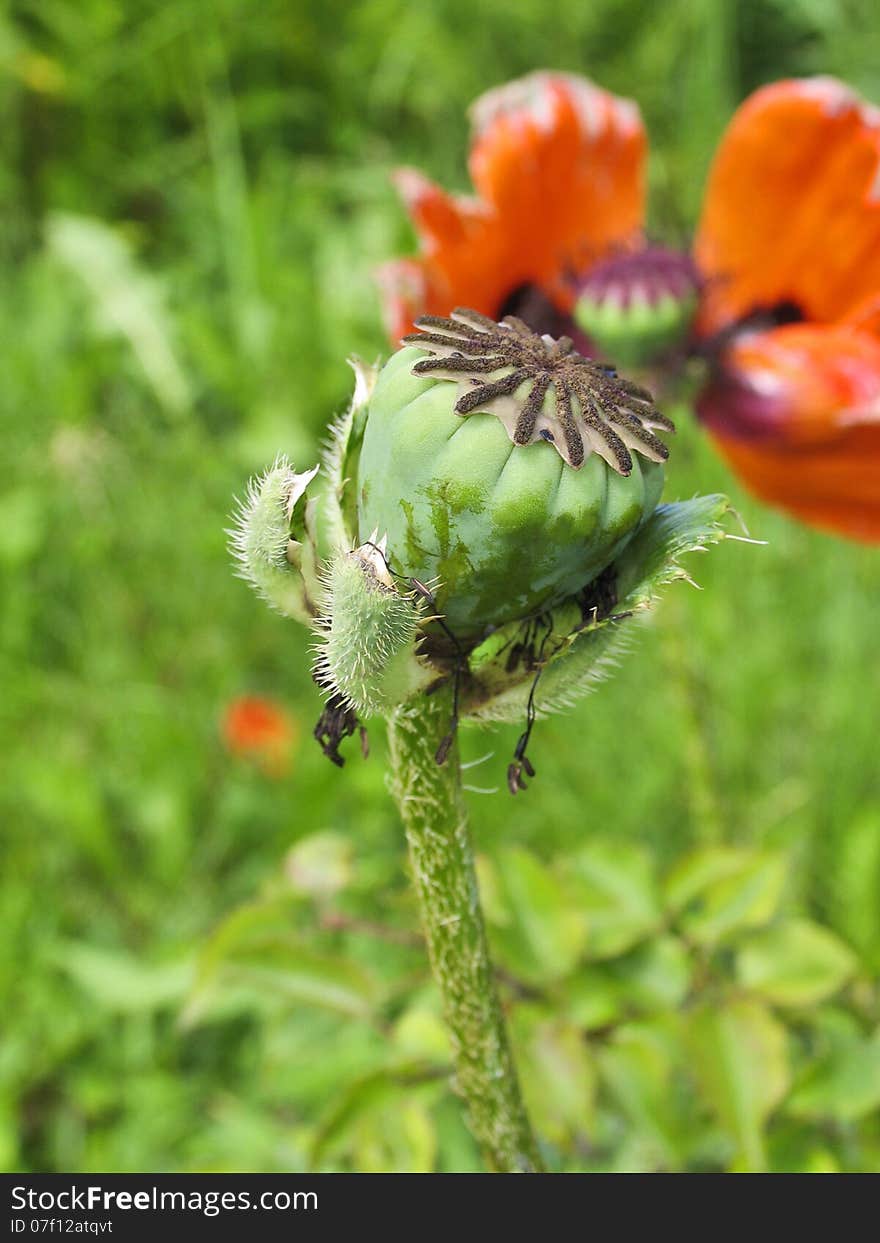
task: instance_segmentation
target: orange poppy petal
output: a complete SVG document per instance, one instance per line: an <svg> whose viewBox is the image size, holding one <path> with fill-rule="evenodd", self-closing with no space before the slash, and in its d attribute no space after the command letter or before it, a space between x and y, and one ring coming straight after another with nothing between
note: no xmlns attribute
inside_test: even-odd
<svg viewBox="0 0 880 1243"><path fill-rule="evenodd" d="M422 313L447 314L457 304L467 305L489 314L495 312L512 286L507 276L506 241L502 222L476 200L450 195L413 169L399 169L393 178L419 238L421 254L418 258L396 260L378 269L377 277L385 320L393 341L412 330L413 319Z"/></svg>
<svg viewBox="0 0 880 1243"><path fill-rule="evenodd" d="M699 400L699 410L720 449L738 475L757 496L790 511L809 523L859 539L880 542L880 340L855 328L798 324L743 337L725 352L717 375Z"/></svg>
<svg viewBox="0 0 880 1243"><path fill-rule="evenodd" d="M380 298L384 323L390 340L396 343L412 329L414 319L434 304L435 300L429 288L429 273L425 261L404 258L390 261L380 266L374 273Z"/></svg>
<svg viewBox="0 0 880 1243"><path fill-rule="evenodd" d="M865 298L848 312L843 322L871 333L880 339L880 288L877 292Z"/></svg>
<svg viewBox="0 0 880 1243"><path fill-rule="evenodd" d="M409 330L413 318L420 313L446 314L458 304L497 316L509 294L526 283L539 285L563 308L573 300L565 279L569 271L613 247L628 244L639 231L643 219L645 134L636 105L613 96L574 75L537 73L489 92L471 110L475 129L469 165L480 199L449 195L413 169L401 169L394 178L420 240L420 257L383 266L378 275L386 320L393 340Z"/></svg>
<svg viewBox="0 0 880 1243"><path fill-rule="evenodd" d="M392 173L392 180L412 221L424 251L429 254L449 246L454 246L466 240L473 224L478 223L484 215L475 201L449 194L417 170L403 167Z"/></svg>
<svg viewBox="0 0 880 1243"><path fill-rule="evenodd" d="M581 266L612 248L627 244L641 229L644 218L646 135L637 104L616 97L575 75L537 72L485 93L471 108L474 137L468 166L477 192L505 223L523 279L536 281L568 298L568 291L559 287L566 268Z"/></svg>
<svg viewBox="0 0 880 1243"><path fill-rule="evenodd" d="M851 432L840 442L820 456L814 454L806 461L788 451L755 446L716 435L715 442L722 455L751 492L766 503L787 511L809 525L867 543L880 543L880 441L880 426ZM867 484L865 496L850 496L849 480L860 476ZM871 475L867 472L873 472L874 486L870 486Z"/></svg>
<svg viewBox="0 0 880 1243"><path fill-rule="evenodd" d="M739 108L721 141L710 174L694 254L709 283L699 326L708 334L758 308L793 302L807 319L828 323L844 318L851 309L880 290L880 111L865 104L843 84L829 77L780 82L758 90Z"/></svg>

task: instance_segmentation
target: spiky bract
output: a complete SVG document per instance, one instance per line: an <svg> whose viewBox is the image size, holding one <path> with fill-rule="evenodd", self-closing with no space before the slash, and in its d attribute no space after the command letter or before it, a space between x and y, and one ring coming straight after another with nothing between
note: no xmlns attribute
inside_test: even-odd
<svg viewBox="0 0 880 1243"><path fill-rule="evenodd" d="M352 552L340 552L330 561L323 578L322 615L318 625L319 640L315 665L315 679L331 695L337 695L364 717L386 712L429 683L435 675L418 658L416 650L420 636L422 602L410 592L399 592L389 576L377 544L367 544Z"/></svg>
<svg viewBox="0 0 880 1243"><path fill-rule="evenodd" d="M249 582L261 597L280 613L307 624L316 615L316 565L309 529L314 526L314 508L304 495L319 468L297 474L286 457L280 454L271 468L249 482L245 496L239 503L233 518L233 526L227 532L239 576Z"/></svg>

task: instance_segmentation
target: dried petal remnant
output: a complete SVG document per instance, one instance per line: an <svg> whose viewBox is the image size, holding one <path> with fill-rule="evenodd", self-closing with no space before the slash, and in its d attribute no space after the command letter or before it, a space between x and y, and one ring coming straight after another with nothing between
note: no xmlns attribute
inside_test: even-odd
<svg viewBox="0 0 880 1243"><path fill-rule="evenodd" d="M500 419L514 444L522 446L541 440L550 441L567 464L578 470L592 451L597 453L620 475L632 473L632 451L658 463L667 460L668 449L653 431L675 431L671 421L655 409L650 392L619 376L615 368L577 354L568 336L557 340L534 333L519 319L510 315L498 323L473 310L457 308L449 318L427 315L415 321L419 331L404 338L406 342L425 350L432 356L414 364L412 373L457 381L460 391L454 410L461 417L480 411L494 414Z"/></svg>

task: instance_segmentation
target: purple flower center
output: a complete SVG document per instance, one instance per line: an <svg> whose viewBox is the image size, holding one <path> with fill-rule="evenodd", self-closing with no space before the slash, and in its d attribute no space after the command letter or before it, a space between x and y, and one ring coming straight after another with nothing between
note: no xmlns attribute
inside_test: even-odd
<svg viewBox="0 0 880 1243"><path fill-rule="evenodd" d="M623 308L628 308L634 301L645 302L653 306L665 298L681 300L696 296L700 282L699 274L690 256L681 252L658 246L650 246L640 250L613 255L596 263L574 283L578 298L588 298L597 303L612 302Z"/></svg>

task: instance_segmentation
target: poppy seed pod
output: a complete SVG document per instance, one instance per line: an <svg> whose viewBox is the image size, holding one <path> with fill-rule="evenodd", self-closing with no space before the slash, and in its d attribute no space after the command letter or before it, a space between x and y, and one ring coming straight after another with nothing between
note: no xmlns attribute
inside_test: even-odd
<svg viewBox="0 0 880 1243"><path fill-rule="evenodd" d="M447 319L426 316L380 373L368 404L356 475L359 538L363 542L376 530L387 536L389 554L402 573L435 586L436 608L459 639L470 644L508 622L533 616L582 590L619 554L660 501L667 450L654 430L673 431L672 424L654 408L650 394L604 366L575 354L570 340L537 336L512 316L499 324L471 311L457 310Z"/></svg>
<svg viewBox="0 0 880 1243"><path fill-rule="evenodd" d="M459 721L526 721L507 778L514 793L534 771L526 752L535 719L568 707L599 680L619 642L625 620L648 609L665 584L685 576L679 556L719 541L728 505L723 496L659 505L667 449L655 433L674 427L654 406L650 394L606 365L577 355L570 339L536 335L512 315L498 323L473 311L457 310L449 317L427 317L380 371L352 359L356 380L351 406L333 423L320 471L296 474L284 457L251 485L236 517L230 544L241 574L277 609L309 625L315 636L314 677L328 699L314 734L330 760L341 766L340 743L358 731L365 746L364 719L392 714L445 686L450 693L449 730L435 751L438 764L446 763Z"/></svg>

